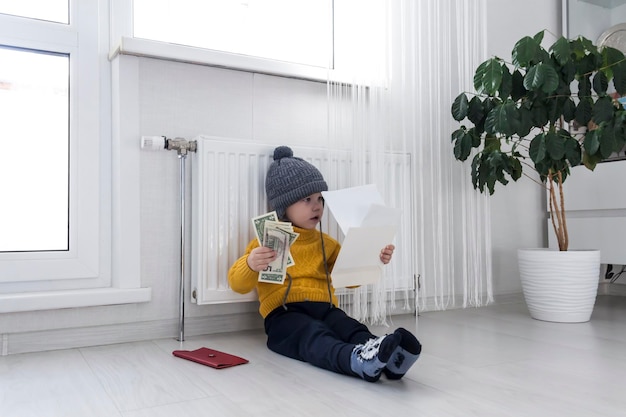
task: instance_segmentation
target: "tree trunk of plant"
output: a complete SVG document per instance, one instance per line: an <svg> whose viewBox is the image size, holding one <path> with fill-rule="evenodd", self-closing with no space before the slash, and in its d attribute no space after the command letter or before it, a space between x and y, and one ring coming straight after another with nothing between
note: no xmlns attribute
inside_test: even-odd
<svg viewBox="0 0 626 417"><path fill-rule="evenodd" d="M564 204L564 199L562 178L562 174L559 170L556 174L552 173L549 174L547 183L549 192L549 205L552 223L560 251L567 251L569 242L567 228ZM558 188L558 199L557 196L557 192L555 188Z"/></svg>

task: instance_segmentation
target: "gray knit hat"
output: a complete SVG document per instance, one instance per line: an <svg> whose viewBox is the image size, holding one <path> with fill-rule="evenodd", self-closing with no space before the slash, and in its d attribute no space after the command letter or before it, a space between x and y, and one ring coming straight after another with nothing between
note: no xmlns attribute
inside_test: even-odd
<svg viewBox="0 0 626 417"><path fill-rule="evenodd" d="M318 192L327 191L328 187L321 173L316 167L300 158L294 157L292 149L286 146L275 147L273 158L274 162L270 165L266 178L265 185L269 205L271 209L276 211L279 219L284 219L287 207L308 196Z"/></svg>

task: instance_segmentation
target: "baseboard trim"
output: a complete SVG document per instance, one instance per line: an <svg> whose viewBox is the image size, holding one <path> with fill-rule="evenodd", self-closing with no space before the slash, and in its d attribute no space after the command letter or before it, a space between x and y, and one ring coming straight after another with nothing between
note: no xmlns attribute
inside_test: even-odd
<svg viewBox="0 0 626 417"><path fill-rule="evenodd" d="M486 294L482 294L482 305L471 305L463 306L463 296L459 295L455 296L445 296L443 300L433 296L431 297L421 298L418 300L419 306L419 312L439 311L453 309L485 307L489 305L514 303L523 302L523 296L522 292L512 292L512 293L493 294L493 301L487 302L488 298Z"/></svg>
<svg viewBox="0 0 626 417"><path fill-rule="evenodd" d="M174 319L71 328L33 331L32 332L0 333L0 356L15 354L77 348L169 338L175 339L179 338L179 319ZM255 311L241 313L185 318L185 337L259 329L263 329L263 318ZM626 285L600 283L598 295L619 295L626 296ZM488 305L525 302L521 292L494 295L494 301ZM419 312L443 310L442 305L435 303L435 297L428 297L420 300ZM396 308L389 313L393 315L416 314L412 300L408 306L401 302L396 304ZM463 297L457 296L444 308L451 309L462 308Z"/></svg>
<svg viewBox="0 0 626 417"><path fill-rule="evenodd" d="M18 333L0 334L0 340L2 340L0 355L4 356L14 354L87 347L168 338L179 338L179 322L176 318L158 321L140 322L89 327L69 328ZM185 319L185 337L256 329L260 329L264 326L262 319L257 312L249 312L209 317L190 317Z"/></svg>
<svg viewBox="0 0 626 417"><path fill-rule="evenodd" d="M626 296L626 285L621 283L600 283L598 290L598 295L607 295Z"/></svg>

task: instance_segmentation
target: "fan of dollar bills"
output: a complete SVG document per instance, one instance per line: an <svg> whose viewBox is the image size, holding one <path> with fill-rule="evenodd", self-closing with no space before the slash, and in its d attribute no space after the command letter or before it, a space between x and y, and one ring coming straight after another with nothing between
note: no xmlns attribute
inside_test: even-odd
<svg viewBox="0 0 626 417"><path fill-rule="evenodd" d="M294 231L291 223L278 221L278 217L275 210L252 219L253 227L258 241L260 245L270 248L277 252L277 256L275 260L271 262L267 268L259 273L259 282L263 282L277 284L283 284L286 276L286 271L289 266L295 265L295 262L291 256L290 251L290 247L297 238L300 235Z"/></svg>

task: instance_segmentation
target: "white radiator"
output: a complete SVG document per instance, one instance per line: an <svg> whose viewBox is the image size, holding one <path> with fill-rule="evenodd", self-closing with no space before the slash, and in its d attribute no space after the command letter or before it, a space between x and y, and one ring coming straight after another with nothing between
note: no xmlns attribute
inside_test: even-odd
<svg viewBox="0 0 626 417"><path fill-rule="evenodd" d="M191 253L192 301L200 304L223 303L256 300L256 293L241 295L229 289L227 278L228 271L233 262L242 255L246 246L254 236L251 219L268 211L264 186L266 172L271 162L275 145L266 145L238 140L206 136L198 136L197 141L197 151L192 157L192 185L191 228L192 232ZM411 233L412 225L411 160L408 154L386 154L384 160L385 168L394 183L378 187L388 206L403 209L403 226L394 243L397 247L393 261L385 270L385 285L394 289L414 289L414 271ZM352 169L348 152L332 152L333 158L329 161L329 152L324 149L293 146L289 145L294 150L294 155L310 162L322 171L331 191L356 185L350 182ZM324 231L342 241L343 235L327 209L322 225Z"/></svg>

